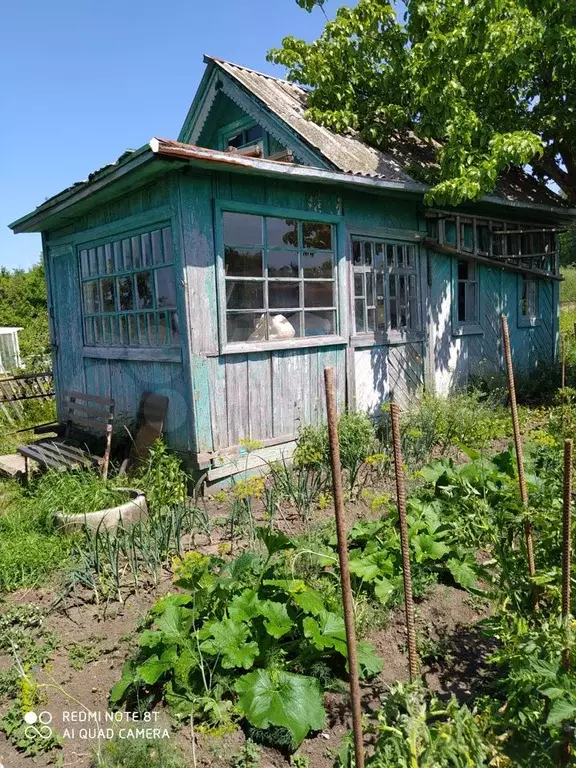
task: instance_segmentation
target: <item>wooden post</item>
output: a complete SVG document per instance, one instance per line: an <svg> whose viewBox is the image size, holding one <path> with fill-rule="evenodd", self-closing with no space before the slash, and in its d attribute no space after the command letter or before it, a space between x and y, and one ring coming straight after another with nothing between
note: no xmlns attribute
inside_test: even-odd
<svg viewBox="0 0 576 768"><path fill-rule="evenodd" d="M564 670L569 671L571 666L571 651L569 633L570 629L568 625L571 613L571 518L572 496L572 452L573 444L571 439L566 439L564 445L564 473L563 496L563 544L562 567L562 616L565 634L565 644L562 654L562 662ZM561 755L562 766L570 764L571 746L571 732L564 723Z"/></svg>
<svg viewBox="0 0 576 768"><path fill-rule="evenodd" d="M514 376L507 319L503 314L501 317L503 340L507 369L508 385L511 411L516 455L520 494L523 507L528 510L528 497L524 470L523 449L520 432L516 398ZM531 522L525 517L524 524L524 530L527 554L529 575L534 578L536 572L535 565L532 530Z"/></svg>
<svg viewBox="0 0 576 768"><path fill-rule="evenodd" d="M391 417L397 497L403 568L403 575L405 606L405 611L408 645L409 667L410 680L413 681L418 676L418 659L417 655L413 597L406 509L406 495L399 423L399 410L397 404L392 403L390 407Z"/></svg>
<svg viewBox="0 0 576 768"><path fill-rule="evenodd" d="M344 508L342 486L342 477L337 420L337 409L333 367L326 367L324 371L328 428L331 459L335 513L344 615L347 642L351 700L355 753L355 768L365 768L361 715L361 706L353 600L351 588L348 555L347 532L344 517Z"/></svg>
<svg viewBox="0 0 576 768"><path fill-rule="evenodd" d="M574 335L576 339L576 322L574 322Z"/></svg>

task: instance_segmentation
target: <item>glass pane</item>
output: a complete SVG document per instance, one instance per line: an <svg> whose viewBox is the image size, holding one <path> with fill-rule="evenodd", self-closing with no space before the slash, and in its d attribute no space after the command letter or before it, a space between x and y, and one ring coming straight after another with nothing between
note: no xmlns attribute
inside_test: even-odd
<svg viewBox="0 0 576 768"><path fill-rule="evenodd" d="M261 125L255 125L245 130L244 134L244 138L246 145L254 142L263 137L264 133L263 129Z"/></svg>
<svg viewBox="0 0 576 768"><path fill-rule="evenodd" d="M361 243L358 241L353 241L352 246L353 262L355 266L360 266L362 263L362 254Z"/></svg>
<svg viewBox="0 0 576 768"><path fill-rule="evenodd" d="M413 246L405 246L405 250L406 266L411 269L414 265L414 250Z"/></svg>
<svg viewBox="0 0 576 768"><path fill-rule="evenodd" d="M402 303L403 301L404 303L406 296L406 279L405 275L399 275L399 297Z"/></svg>
<svg viewBox="0 0 576 768"><path fill-rule="evenodd" d="M122 242L122 250L124 266L124 271L131 271L133 267L132 264L131 247L130 240L124 239Z"/></svg>
<svg viewBox="0 0 576 768"><path fill-rule="evenodd" d="M224 241L225 245L245 245L262 246L262 217L253 215L225 212L223 215L223 221Z"/></svg>
<svg viewBox="0 0 576 768"><path fill-rule="evenodd" d="M467 322L477 322L477 293L476 295L477 288L477 284L473 282L467 284Z"/></svg>
<svg viewBox="0 0 576 768"><path fill-rule="evenodd" d="M366 286L366 301L368 306L374 305L373 279L373 273L370 272L365 274Z"/></svg>
<svg viewBox="0 0 576 768"><path fill-rule="evenodd" d="M391 297L395 297L396 295L396 278L393 274L389 278L389 296Z"/></svg>
<svg viewBox="0 0 576 768"><path fill-rule="evenodd" d="M142 252L141 251L141 236L135 236L131 238L130 244L132 255L132 259L134 268L138 268L142 266L146 266L150 263L144 261Z"/></svg>
<svg viewBox="0 0 576 768"><path fill-rule="evenodd" d="M299 308L300 304L299 291L299 282L274 282L270 281L268 285L269 305L270 308Z"/></svg>
<svg viewBox="0 0 576 768"><path fill-rule="evenodd" d="M143 233L140 237L140 245L141 261L134 267L149 266L153 263L153 259L151 235L150 233Z"/></svg>
<svg viewBox="0 0 576 768"><path fill-rule="evenodd" d="M124 271L124 267L122 249L122 245L120 241L116 241L113 243L114 265L114 272L120 272Z"/></svg>
<svg viewBox="0 0 576 768"><path fill-rule="evenodd" d="M100 280L102 303L102 312L113 312L116 310L115 301L115 281L111 278L108 278Z"/></svg>
<svg viewBox="0 0 576 768"><path fill-rule="evenodd" d="M437 240L438 238L438 218L427 218L427 235L431 238Z"/></svg>
<svg viewBox="0 0 576 768"><path fill-rule="evenodd" d="M178 316L178 312L170 312L171 330L171 334L172 336L171 341L172 345L179 345L180 343L179 323Z"/></svg>
<svg viewBox="0 0 576 768"><path fill-rule="evenodd" d="M490 237L489 228L487 224L481 224L477 223L476 229L477 235L477 244L478 250L484 253L489 253L490 242L489 237Z"/></svg>
<svg viewBox="0 0 576 768"><path fill-rule="evenodd" d="M118 317L114 316L109 318L110 328L110 341L111 345L118 346L120 343L119 326L118 321Z"/></svg>
<svg viewBox="0 0 576 768"><path fill-rule="evenodd" d="M127 317L128 324L129 340L129 344L133 346L139 346L138 323L137 316L131 315Z"/></svg>
<svg viewBox="0 0 576 768"><path fill-rule="evenodd" d="M92 314L100 312L100 301L97 281L91 281L83 283L84 305L85 314Z"/></svg>
<svg viewBox="0 0 576 768"><path fill-rule="evenodd" d="M390 303L390 329L398 329L398 320L396 306L396 300L391 298Z"/></svg>
<svg viewBox="0 0 576 768"><path fill-rule="evenodd" d="M399 328L403 329L407 327L407 307L405 303L399 301Z"/></svg>
<svg viewBox="0 0 576 768"><path fill-rule="evenodd" d="M267 325L265 321L265 316L260 313L227 313L227 340L229 343L251 341L265 341L267 338Z"/></svg>
<svg viewBox="0 0 576 768"><path fill-rule="evenodd" d="M516 234L507 236L507 255L519 255L520 247L520 236Z"/></svg>
<svg viewBox="0 0 576 768"><path fill-rule="evenodd" d="M333 288L334 284L329 282L326 283L322 282L305 282L304 287L304 303L305 307L330 307L334 305Z"/></svg>
<svg viewBox="0 0 576 768"><path fill-rule="evenodd" d="M113 250L111 242L104 246L104 250L105 270L107 274L111 274L115 271Z"/></svg>
<svg viewBox="0 0 576 768"><path fill-rule="evenodd" d="M258 309L262 310L264 307L264 282L252 282L234 281L226 280L227 309Z"/></svg>
<svg viewBox="0 0 576 768"><path fill-rule="evenodd" d="M298 251L280 251L270 250L267 252L268 266L268 277L298 277Z"/></svg>
<svg viewBox="0 0 576 768"><path fill-rule="evenodd" d="M456 247L456 225L455 221L451 220L444 220L445 243Z"/></svg>
<svg viewBox="0 0 576 768"><path fill-rule="evenodd" d="M91 248L88 252L89 266L90 275L94 275L98 274L98 265L96 253L96 248Z"/></svg>
<svg viewBox="0 0 576 768"><path fill-rule="evenodd" d="M170 227L165 227L162 231L163 248L164 258L164 263L171 263L173 260L172 246L171 231Z"/></svg>
<svg viewBox="0 0 576 768"><path fill-rule="evenodd" d="M292 220L287 220L275 218L266 218L267 238L267 243L268 247L289 247L298 248L299 244L298 233L298 225L296 221Z"/></svg>
<svg viewBox="0 0 576 768"><path fill-rule="evenodd" d="M396 250L397 252L397 264L399 268L403 268L405 263L404 260L404 246L397 246Z"/></svg>
<svg viewBox="0 0 576 768"><path fill-rule="evenodd" d="M417 285L416 276L414 275L410 275L409 278L409 295L412 299L417 297Z"/></svg>
<svg viewBox="0 0 576 768"><path fill-rule="evenodd" d="M367 316L368 314L368 331L373 332L375 331L375 310L373 309L368 309Z"/></svg>
<svg viewBox="0 0 576 768"><path fill-rule="evenodd" d="M136 273L137 307L139 309L147 309L153 307L153 297L152 276L151 272L148 271L144 272Z"/></svg>
<svg viewBox="0 0 576 768"><path fill-rule="evenodd" d="M156 230L151 233L152 248L152 252L153 264L161 264L164 260L163 255L163 251L162 234L160 230Z"/></svg>
<svg viewBox="0 0 576 768"><path fill-rule="evenodd" d="M106 274L106 266L104 246L98 246L97 251L98 274Z"/></svg>
<svg viewBox="0 0 576 768"><path fill-rule="evenodd" d="M95 318L91 321L93 322L94 344L98 344L102 343L102 331L101 318Z"/></svg>
<svg viewBox="0 0 576 768"><path fill-rule="evenodd" d="M87 277L89 274L89 267L88 250L81 250L79 254L80 258L81 268L81 273L82 277Z"/></svg>
<svg viewBox="0 0 576 768"><path fill-rule="evenodd" d="M119 318L120 337L119 342L122 345L127 345L130 343L128 329L128 316L122 314Z"/></svg>
<svg viewBox="0 0 576 768"><path fill-rule="evenodd" d="M146 320L148 332L148 342L150 346L158 346L157 323L157 317L156 313L150 313L146 315Z"/></svg>
<svg viewBox="0 0 576 768"><path fill-rule="evenodd" d="M336 333L335 320L335 315L334 311L321 311L317 312L304 312L305 337L313 336L330 335Z"/></svg>
<svg viewBox="0 0 576 768"><path fill-rule="evenodd" d="M359 297L364 295L364 277L363 273L355 273L354 276L355 296Z"/></svg>
<svg viewBox="0 0 576 768"><path fill-rule="evenodd" d="M372 266L372 242L364 242L364 262L366 266Z"/></svg>
<svg viewBox="0 0 576 768"><path fill-rule="evenodd" d="M147 318L145 314L139 314L137 317L139 344L142 346L149 346L148 333L148 329Z"/></svg>
<svg viewBox="0 0 576 768"><path fill-rule="evenodd" d="M414 298L409 301L409 325L410 329L415 330L419 329L418 306L417 302Z"/></svg>
<svg viewBox="0 0 576 768"><path fill-rule="evenodd" d="M93 328L93 318L87 318L84 322L84 336L86 345L91 345L94 343Z"/></svg>
<svg viewBox="0 0 576 768"><path fill-rule="evenodd" d="M374 265L376 269L380 270L384 268L384 263L385 245L382 243L375 243L375 261Z"/></svg>
<svg viewBox="0 0 576 768"><path fill-rule="evenodd" d="M314 223L307 222L302 224L303 236L303 248L332 250L332 226L328 224Z"/></svg>
<svg viewBox="0 0 576 768"><path fill-rule="evenodd" d="M262 250L237 249L225 247L225 272L227 276L252 277L263 277L262 254Z"/></svg>
<svg viewBox="0 0 576 768"><path fill-rule="evenodd" d="M466 322L467 319L466 314L466 283L462 282L458 282L458 295L457 299L458 313L458 322Z"/></svg>
<svg viewBox="0 0 576 768"><path fill-rule="evenodd" d="M357 333L365 332L364 305L364 299L355 299L355 328Z"/></svg>
<svg viewBox="0 0 576 768"><path fill-rule="evenodd" d="M102 343L108 346L111 342L110 327L109 323L110 317L101 317L102 335Z"/></svg>
<svg viewBox="0 0 576 768"><path fill-rule="evenodd" d="M458 280L468 280L468 270L469 262L462 260L458 260Z"/></svg>
<svg viewBox="0 0 576 768"><path fill-rule="evenodd" d="M125 311L129 311L134 309L133 288L132 276L125 276L127 277L118 278L117 283L117 289L118 293L120 310Z"/></svg>
<svg viewBox="0 0 576 768"><path fill-rule="evenodd" d="M474 234L473 227L472 223L461 223L460 246L463 250L473 251L474 247Z"/></svg>
<svg viewBox="0 0 576 768"><path fill-rule="evenodd" d="M387 253L387 263L389 267L393 267L395 262L394 255L394 246L390 244L389 243L386 247Z"/></svg>
<svg viewBox="0 0 576 768"><path fill-rule="evenodd" d="M165 267L156 270L156 295L158 308L169 307L171 308L176 306L176 297L173 267Z"/></svg>
<svg viewBox="0 0 576 768"><path fill-rule="evenodd" d="M387 324L385 312L383 304L379 304L376 308L376 318L377 326L378 330L386 330Z"/></svg>
<svg viewBox="0 0 576 768"><path fill-rule="evenodd" d="M333 254L324 252L304 252L303 257L303 274L305 278L333 278Z"/></svg>

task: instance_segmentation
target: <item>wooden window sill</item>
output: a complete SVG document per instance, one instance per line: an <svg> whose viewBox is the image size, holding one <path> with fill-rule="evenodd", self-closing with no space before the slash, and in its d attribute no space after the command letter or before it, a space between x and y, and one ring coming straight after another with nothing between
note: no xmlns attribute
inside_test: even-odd
<svg viewBox="0 0 576 768"><path fill-rule="evenodd" d="M150 362L159 362L182 363L182 354L180 348L142 347L125 347L85 346L82 350L82 355L87 358Z"/></svg>
<svg viewBox="0 0 576 768"><path fill-rule="evenodd" d="M294 339L256 342L245 342L230 344L226 346L218 353L208 353L207 356L212 357L221 355L248 354L253 352L272 351L279 351L292 349L311 348L317 347L345 345L347 340L340 336L318 336L314 337L307 337Z"/></svg>
<svg viewBox="0 0 576 768"><path fill-rule="evenodd" d="M472 323L464 325L458 326L453 327L452 331L452 335L457 337L461 336L474 335L483 335L484 331L481 325L476 323Z"/></svg>
<svg viewBox="0 0 576 768"><path fill-rule="evenodd" d="M419 332L408 334L390 334L386 336L382 335L369 334L365 334L352 337L351 342L352 347L357 348L367 348L377 346L392 346L413 343L420 343L424 341L424 334Z"/></svg>

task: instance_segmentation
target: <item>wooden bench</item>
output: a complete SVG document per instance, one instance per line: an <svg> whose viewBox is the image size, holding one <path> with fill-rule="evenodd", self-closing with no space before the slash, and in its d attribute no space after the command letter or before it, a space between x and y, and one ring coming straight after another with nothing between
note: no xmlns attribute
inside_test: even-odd
<svg viewBox="0 0 576 768"><path fill-rule="evenodd" d="M65 429L63 438L47 439L18 447L19 453L24 456L26 465L26 475L29 476L29 458L44 467L61 470L77 467L99 466L103 479L107 478L109 467L115 403L113 399L79 392L69 391L64 393L65 411ZM104 435L105 444L103 457L93 455L87 448L74 444L74 431L79 427L88 432Z"/></svg>

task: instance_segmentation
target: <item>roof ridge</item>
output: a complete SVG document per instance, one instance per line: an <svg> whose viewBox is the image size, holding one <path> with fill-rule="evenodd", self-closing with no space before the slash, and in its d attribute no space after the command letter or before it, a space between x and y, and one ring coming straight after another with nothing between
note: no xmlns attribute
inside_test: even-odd
<svg viewBox="0 0 576 768"><path fill-rule="evenodd" d="M290 81L285 78L281 78L249 67L244 66L228 60L206 54L204 54L204 60L214 62L218 64L225 64L263 77L269 79L285 84L307 93L307 89L296 83Z"/></svg>

